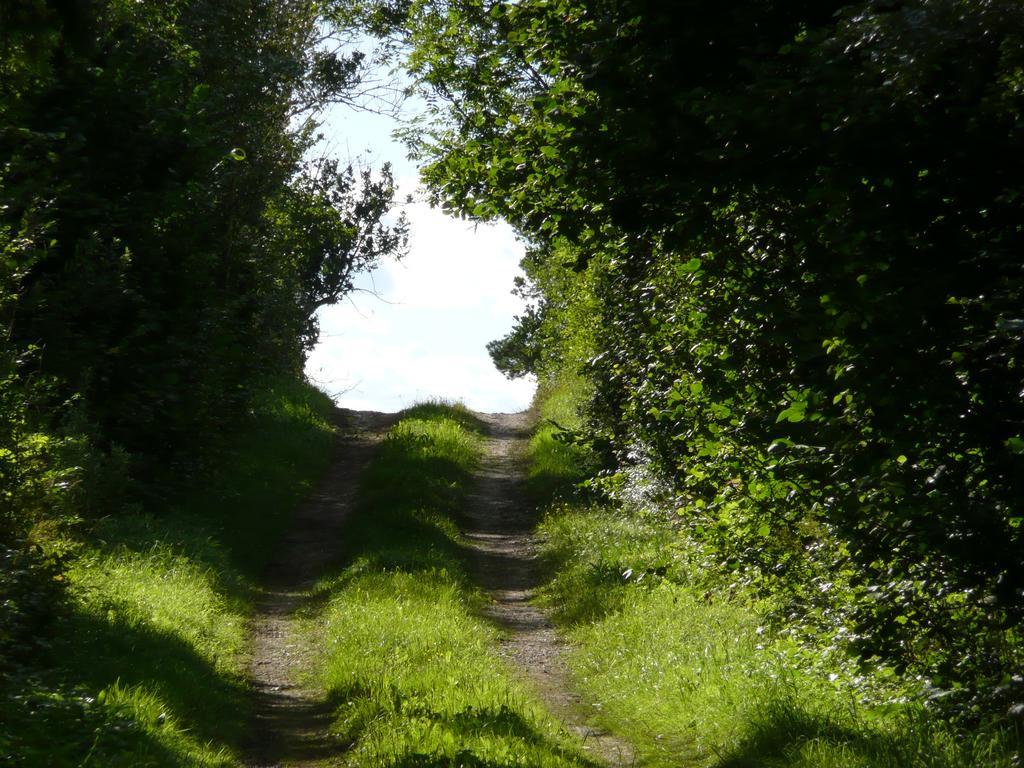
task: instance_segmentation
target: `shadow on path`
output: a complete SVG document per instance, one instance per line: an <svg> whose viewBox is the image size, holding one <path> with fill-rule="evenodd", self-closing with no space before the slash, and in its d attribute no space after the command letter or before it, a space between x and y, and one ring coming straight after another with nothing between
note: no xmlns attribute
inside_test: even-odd
<svg viewBox="0 0 1024 768"><path fill-rule="evenodd" d="M500 653L516 667L566 727L581 738L588 753L605 764L613 766L631 766L635 763L633 751L629 745L606 732L586 725L587 719L580 697L572 692L564 655L564 644L544 611L529 602L541 580L534 529L538 521L538 512L524 499L520 447L529 436L527 414L477 414L489 427L485 458L478 473L478 482L465 513L465 535L469 545L474 580L492 597L483 614L504 630Z"/></svg>
<svg viewBox="0 0 1024 768"><path fill-rule="evenodd" d="M307 603L312 585L343 555L341 530L352 511L359 478L383 436L395 419L395 415L338 409L337 425L340 433L336 461L311 498L297 511L291 526L265 573L263 594L252 621L253 649L251 673L254 689L254 716L244 764L252 768L276 768L280 766L311 766L343 753L348 745L329 735L334 706L318 693L297 684L298 673L313 659L315 649L303 647L294 628L297 611Z"/></svg>

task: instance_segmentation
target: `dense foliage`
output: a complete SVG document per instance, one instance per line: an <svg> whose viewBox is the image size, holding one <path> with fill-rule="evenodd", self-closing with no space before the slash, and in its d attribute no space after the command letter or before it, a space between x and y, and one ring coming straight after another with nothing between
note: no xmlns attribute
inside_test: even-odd
<svg viewBox="0 0 1024 768"><path fill-rule="evenodd" d="M543 368L544 348L566 332L565 299L582 286L593 299L577 313L596 345L585 372L594 390L590 435L622 469L642 465L664 485L664 498L679 510L680 531L705 553L707 570L779 597L779 621L825 633L866 661L881 659L925 680L926 693L963 714L1022 712L1020 621L1024 615L1024 445L1021 179L1024 91L1024 7L1014 0L857 0L853 2L651 2L647 0L454 0L385 3L359 8L371 27L408 45L408 66L430 96L435 120L414 138L437 202L468 217L505 217L535 244L526 264L538 302L510 337L492 346L497 360L511 375Z"/></svg>
<svg viewBox="0 0 1024 768"><path fill-rule="evenodd" d="M191 471L182 463L205 439L237 421L266 377L301 371L303 353L317 338L313 311L350 290L352 273L402 249L405 229L382 222L395 190L387 168L377 177L313 157L317 114L323 106L358 90L362 57L325 45L322 4L309 0L258 0L143 2L120 0L31 1L0 7L0 311L4 340L0 358L0 494L9 513L0 516L0 537L25 529L40 508L66 502L103 508L121 478L156 480L170 468Z"/></svg>
<svg viewBox="0 0 1024 768"><path fill-rule="evenodd" d="M238 439L258 418L269 383L300 379L304 355L316 338L315 310L350 291L352 274L404 249L406 223L384 219L396 191L388 167L376 175L316 157L316 117L326 104L357 97L363 57L332 41L319 0L73 0L0 3L0 607L0 703L5 712L58 711L69 694L53 682L61 674L78 680L82 669L56 674L52 637L67 634L75 600L60 526L77 520L160 511L237 460ZM9 738L26 724L20 720L0 735L0 753L20 753ZM55 722L39 715L34 721L52 732ZM263 521L246 520L247 530L262 531ZM124 661L110 645L114 665Z"/></svg>

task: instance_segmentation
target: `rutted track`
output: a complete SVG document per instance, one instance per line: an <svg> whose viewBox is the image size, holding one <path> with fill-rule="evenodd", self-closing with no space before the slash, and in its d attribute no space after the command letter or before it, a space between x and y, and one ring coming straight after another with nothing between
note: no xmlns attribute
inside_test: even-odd
<svg viewBox="0 0 1024 768"><path fill-rule="evenodd" d="M472 547L474 574L478 583L493 598L485 613L504 630L501 651L566 726L581 737L588 752L596 759L610 766L630 766L634 764L633 752L629 745L606 732L588 726L584 704L572 691L565 659L565 647L545 613L529 602L541 578L536 558L537 542L533 531L537 522L536 513L522 496L521 447L528 435L527 414L475 414L488 424L490 432L477 486L466 511L467 524L466 537Z"/></svg>
<svg viewBox="0 0 1024 768"><path fill-rule="evenodd" d="M265 575L263 597L252 620L253 646L251 673L255 694L255 720L244 763L251 768L316 766L343 752L346 747L330 737L329 730L332 712L317 692L298 685L298 674L313 656L313 649L302 646L294 629L296 613L308 598L308 590L341 553L341 529L351 511L359 477L368 464L379 441L394 419L392 414L338 410L339 451L332 468L315 493L297 512L291 528Z"/></svg>
<svg viewBox="0 0 1024 768"><path fill-rule="evenodd" d="M289 532L265 575L263 596L252 619L253 651L251 670L255 700L255 717L244 763L250 768L308 768L333 764L348 747L329 735L333 711L319 691L301 686L301 673L316 655L316 649L303 644L296 629L297 612L308 602L310 588L340 557L343 538L342 529L351 512L359 480L387 429L394 423L395 415L339 410L339 452L330 472L310 499L297 512ZM541 577L536 563L535 512L522 496L519 449L529 433L526 414L477 414L489 427L484 460L465 515L467 524L465 534L473 555L473 573L479 585L493 597L485 613L504 630L499 651L565 726L582 738L584 746L594 759L609 766L631 766L635 762L630 746L607 733L588 726L584 703L571 691L564 646L544 612L528 602Z"/></svg>

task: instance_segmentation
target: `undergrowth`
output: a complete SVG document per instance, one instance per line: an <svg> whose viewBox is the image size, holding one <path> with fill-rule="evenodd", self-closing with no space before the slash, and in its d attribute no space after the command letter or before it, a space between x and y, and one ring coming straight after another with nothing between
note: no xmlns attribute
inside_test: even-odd
<svg viewBox="0 0 1024 768"><path fill-rule="evenodd" d="M335 708L334 733L350 745L347 764L367 766L587 766L572 740L513 680L493 651L497 632L477 617L483 596L470 584L457 522L481 453L481 424L462 408L429 403L404 412L364 476L357 515L346 530L348 566L319 586L326 602L307 618L306 632L326 639L322 659L312 675Z"/></svg>
<svg viewBox="0 0 1024 768"><path fill-rule="evenodd" d="M540 426L528 449L532 477L543 477L541 488L564 499L550 506L540 529L550 579L539 595L573 644L570 665L580 689L594 704L601 724L635 744L640 764L654 767L701 766L720 768L940 768L1018 765L1015 736L1005 730L955 730L920 700L921 681L907 680L885 667L862 668L823 638L817 647L804 636L799 643L777 623L778 606L749 592L716 582L716 575L702 571L668 512L637 506L613 506L572 498L571 487L585 477L550 426ZM538 403L542 415L553 407L563 410L582 398L578 383L570 380L545 390L549 400Z"/></svg>
<svg viewBox="0 0 1024 768"><path fill-rule="evenodd" d="M293 509L329 465L334 445L330 400L307 385L283 381L261 398L244 428L222 441L219 467L164 507L128 510L63 526L52 521L35 534L44 556L61 563L50 576L60 587L60 607L47 627L48 641L29 657L15 660L0 687L0 749L6 766L119 766L238 766L238 748L245 735L249 710L246 677L248 650L246 619L251 609L255 576L266 562Z"/></svg>

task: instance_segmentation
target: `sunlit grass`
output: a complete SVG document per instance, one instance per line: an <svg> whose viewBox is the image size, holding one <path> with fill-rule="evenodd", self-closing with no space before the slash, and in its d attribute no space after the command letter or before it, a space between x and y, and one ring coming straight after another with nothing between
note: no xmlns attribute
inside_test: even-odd
<svg viewBox="0 0 1024 768"><path fill-rule="evenodd" d="M542 556L552 568L557 567L557 577L543 586L538 595L538 602L549 609L560 624L569 625L596 620L624 607L632 592L623 588L625 574L642 581L648 572L664 574L669 569L675 570L674 541L670 531L642 520L625 518L602 507L568 503L554 508L545 518L539 530L543 541ZM585 559L578 553L588 553Z"/></svg>
<svg viewBox="0 0 1024 768"><path fill-rule="evenodd" d="M549 516L542 528L546 541L544 553L556 574L543 595L565 625L574 649L569 661L582 692L599 705L599 721L634 742L646 766L834 768L940 768L1014 765L1004 735L978 733L968 738L951 730L915 703L882 710L861 704L836 672L836 678L809 668L806 649L765 633L766 620L756 603L702 594L678 580L678 565L667 564L666 577L657 575L657 565L637 584L645 565L665 551L667 531L645 520L634 520L608 509L575 509L565 506ZM621 575L632 568L629 580Z"/></svg>
<svg viewBox="0 0 1024 768"><path fill-rule="evenodd" d="M244 583L230 567L228 559L209 539L203 538L206 530L178 528L171 533L158 519L144 518L123 526L111 524L103 532L115 539L128 539L132 545L121 543L98 548L88 547L73 563L68 573L76 603L81 610L128 627L145 627L147 631L177 636L184 643L195 649L202 659L218 671L234 675L241 672L240 660L247 642L245 622L248 604L244 597Z"/></svg>
<svg viewBox="0 0 1024 768"><path fill-rule="evenodd" d="M1010 734L979 731L972 734L957 732L915 702L881 708L859 701L841 669L830 672L828 659L768 630L767 607L738 591L706 590L707 575L694 572L682 540L673 530L664 512L627 510L570 499L552 505L540 527L542 554L550 577L538 599L549 608L571 644L570 665L580 692L593 704L599 723L636 745L639 764L656 768L961 768L1015 766ZM545 487L558 489L580 481L578 465L550 448L555 440L549 425L538 428L530 448L531 473L546 475ZM556 387L557 409L572 407L572 390Z"/></svg>
<svg viewBox="0 0 1024 768"><path fill-rule="evenodd" d="M351 746L347 764L365 766L586 766L572 738L533 701L495 654L496 631L476 616L484 597L470 585L456 520L471 485L481 452L480 424L466 411L433 404L410 409L392 430L364 478L358 515L346 532L351 565L319 587L327 602L308 619L307 632L324 641L323 658L312 676L336 708L335 732Z"/></svg>
<svg viewBox="0 0 1024 768"><path fill-rule="evenodd" d="M593 463L586 450L563 439L566 430L576 430L583 426L576 408L584 396L586 384L582 378L566 376L556 382L542 384L537 396L535 412L538 422L526 447L527 467L527 493L538 503L546 503L555 498L570 495L575 485L587 478Z"/></svg>
<svg viewBox="0 0 1024 768"><path fill-rule="evenodd" d="M152 512L132 508L91 523L82 532L50 544L69 550L67 610L56 626L48 659L39 659L39 668L24 670L0 702L0 752L11 756L7 764L29 766L217 766L237 766L250 715L247 675L249 641L246 621L252 607L256 574L265 563L296 506L332 460L334 440L329 422L331 405L326 397L305 385L282 383L262 399L247 426L222 444L220 467L207 480L183 492L170 508Z"/></svg>

